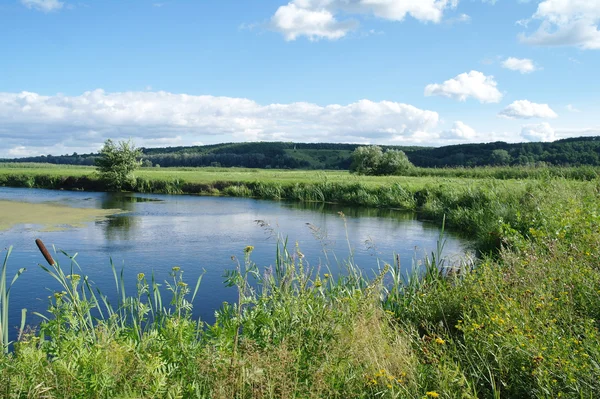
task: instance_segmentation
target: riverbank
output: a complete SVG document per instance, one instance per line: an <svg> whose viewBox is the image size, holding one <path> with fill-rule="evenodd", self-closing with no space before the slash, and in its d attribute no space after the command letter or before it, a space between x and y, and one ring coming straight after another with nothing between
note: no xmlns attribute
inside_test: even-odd
<svg viewBox="0 0 600 399"><path fill-rule="evenodd" d="M327 273L305 274L301 249L280 246L273 269L252 263L252 247L248 247L238 269L227 274L225 282L239 289L239 301L219 309L215 325L203 327L187 316L196 283L181 281L181 271L175 266L163 300L151 276L138 276L138 292L130 298L124 298L111 316L100 296L92 298L82 276L63 278L64 292L53 295L48 322L39 330L23 336L12 355L0 357L0 390L8 397L132 397L287 398L291 397L386 398L515 398L544 397L593 398L600 390L600 210L597 181L581 182L557 178L526 180L404 178L383 183L376 179L342 182L314 176L312 182L239 181L229 196L262 193L262 197L303 192L296 200L350 201L369 206L395 205L418 210L426 217L441 223L445 216L449 224L479 238L481 248L497 248L494 257L483 257L477 267L447 268L435 253L426 261L427 271L421 278L404 279L396 265L382 265L375 279L360 275L349 260L347 276L334 280ZM88 307L101 308L106 316L99 321L88 318ZM247 283L258 278L257 292Z"/></svg>
<svg viewBox="0 0 600 399"><path fill-rule="evenodd" d="M143 193L214 195L308 202L324 202L358 206L401 209L417 212L420 218L440 223L445 218L447 226L460 231L476 241L479 249L486 252L500 247L504 223L522 234L526 234L530 221L520 219L518 210L521 204L528 207L530 192L548 187L550 181L558 181L567 190L577 190L590 184L585 180L551 177L567 173L588 176L584 172L596 173L594 168L550 168L532 169L539 178L531 179L497 179L492 177L386 176L356 176L344 171L265 170L236 168L146 168L136 172L135 184L127 188L132 191ZM94 172L94 168L84 167L31 164L9 164L0 169L0 186L93 191L106 191L107 187ZM533 173L526 168L494 168L473 169L475 176L492 176L501 172L503 176ZM441 174L462 176L463 169L438 170Z"/></svg>

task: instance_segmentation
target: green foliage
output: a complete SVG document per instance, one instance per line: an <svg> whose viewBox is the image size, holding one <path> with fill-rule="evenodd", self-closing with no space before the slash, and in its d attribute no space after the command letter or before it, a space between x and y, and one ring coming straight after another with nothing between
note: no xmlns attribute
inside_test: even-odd
<svg viewBox="0 0 600 399"><path fill-rule="evenodd" d="M380 203L399 201L418 208L428 218L480 237L482 245L492 243L501 249L491 257L481 256L478 261L448 259L443 257L443 236L435 252L423 259L416 259L409 274L397 262L392 266L383 264L367 277L350 259L340 265L341 269L325 264L315 269L299 249L279 239L272 267L261 267L252 261L253 247L247 246L235 270L226 273L226 283L239 293L236 303L225 303L216 313L216 322L209 326L190 319L191 310L200 282L188 287L179 268L172 268L170 280L163 284L170 301L153 277L138 274L135 293L125 294L123 273L112 267L119 300L114 308L85 276L73 273L79 268L70 257L71 270L65 272L58 264L45 268L62 287L52 295L41 329L22 334L11 354L0 356L0 396L9 398L32 397L74 397L329 398L594 398L600 390L600 292L600 206L597 199L598 183L546 178L537 181L449 180L409 185L369 186L363 181L344 185L322 178L317 185L293 185L294 195L328 199L345 197ZM266 196L289 195L264 185L260 187L249 184L239 191L263 190Z"/></svg>
<svg viewBox="0 0 600 399"><path fill-rule="evenodd" d="M324 143L256 142L254 143L228 143L200 146L157 148L142 148L143 158L164 167L202 167L218 165L224 167L245 167L267 169L306 169L347 170L351 163L351 153L360 146L356 144ZM382 149L404 151L413 164L422 168L475 167L499 165L492 156L495 150L507 151L511 158L503 156L501 165L524 166L600 166L600 137L579 137L544 143L535 142L525 143L510 143L500 142L452 145L435 148L428 147L382 146ZM23 163L32 162L67 165L93 165L99 154L74 154L57 156L49 155L8 160L0 158L0 163Z"/></svg>
<svg viewBox="0 0 600 399"><path fill-rule="evenodd" d="M10 292L14 283L25 270L24 268L19 269L10 283L7 275L8 259L12 251L12 246L7 249L4 261L0 270L0 353L8 353L9 347L9 334L8 317L10 297ZM24 317L25 313L23 313L23 324L24 322ZM24 328L22 324L21 329Z"/></svg>
<svg viewBox="0 0 600 399"><path fill-rule="evenodd" d="M508 151L502 149L498 149L493 151L492 150L491 156L490 158L493 165L506 165L510 164L512 158L508 152Z"/></svg>
<svg viewBox="0 0 600 399"><path fill-rule="evenodd" d="M142 154L141 150L136 148L131 141L120 141L117 145L109 138L105 143L99 154L100 155L96 162L97 169L100 174L102 180L106 181L109 188L120 190L123 188L130 188L134 186L135 182L132 172L141 166L140 158Z"/></svg>
<svg viewBox="0 0 600 399"><path fill-rule="evenodd" d="M388 150L384 152L380 146L363 146L356 149L352 154L352 162L350 166L350 172L362 175L378 176L389 175L401 175L411 169L413 166L404 152L399 150Z"/></svg>

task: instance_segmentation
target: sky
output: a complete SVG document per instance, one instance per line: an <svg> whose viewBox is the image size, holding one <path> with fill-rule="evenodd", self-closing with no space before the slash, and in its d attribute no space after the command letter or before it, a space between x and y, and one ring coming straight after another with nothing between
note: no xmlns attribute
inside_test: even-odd
<svg viewBox="0 0 600 399"><path fill-rule="evenodd" d="M89 153L99 150L106 139L132 139L137 146L158 147L256 141L329 142L437 146L460 143L550 141L568 137L600 135L600 0L159 0L0 0L0 157L20 157L45 154Z"/></svg>

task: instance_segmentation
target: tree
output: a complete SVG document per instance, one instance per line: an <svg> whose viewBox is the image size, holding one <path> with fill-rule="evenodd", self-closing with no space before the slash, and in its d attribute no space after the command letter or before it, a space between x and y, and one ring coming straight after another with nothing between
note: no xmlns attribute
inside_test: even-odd
<svg viewBox="0 0 600 399"><path fill-rule="evenodd" d="M351 156L352 160L350 167L350 172L362 175L376 175L383 153L381 147L377 146L362 146L355 149Z"/></svg>
<svg viewBox="0 0 600 399"><path fill-rule="evenodd" d="M352 155L352 163L350 166L350 172L365 175L399 175L403 173L414 166L412 164L404 152L399 150L388 150L384 152L379 146L364 146L356 148Z"/></svg>
<svg viewBox="0 0 600 399"><path fill-rule="evenodd" d="M377 175L400 175L413 167L413 165L408 158L404 152L400 150L387 150L383 155L377 169Z"/></svg>
<svg viewBox="0 0 600 399"><path fill-rule="evenodd" d="M108 187L113 189L120 190L124 187L128 186L133 187L135 183L135 179L132 172L141 165L140 158L142 154L141 150L135 147L131 140L125 141L121 141L116 145L111 139L107 139L99 154L100 155L96 162L97 169L102 179L107 182Z"/></svg>
<svg viewBox="0 0 600 399"><path fill-rule="evenodd" d="M511 162L512 158L508 151L501 149L497 149L492 151L491 156L491 160L494 165L507 165Z"/></svg>

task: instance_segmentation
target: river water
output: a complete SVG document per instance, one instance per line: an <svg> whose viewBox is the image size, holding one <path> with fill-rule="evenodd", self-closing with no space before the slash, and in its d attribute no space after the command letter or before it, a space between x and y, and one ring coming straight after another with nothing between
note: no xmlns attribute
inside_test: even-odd
<svg viewBox="0 0 600 399"><path fill-rule="evenodd" d="M40 237L52 251L61 250L75 256L82 269L78 274L88 275L98 288L110 297L115 297L115 283L109 259L119 268L123 267L129 294L134 294L135 281L137 273L154 274L159 282L166 279L173 266L180 266L187 281L192 287L200 273L205 272L194 306L194 316L208 322L214 321L214 312L224 302L234 302L237 298L235 289L224 287L223 272L236 267L232 257L243 260L245 246L253 245L252 260L262 268L274 264L278 237L288 240L288 248L295 250L296 245L311 265L325 273L327 264L333 274L341 271L352 250L355 263L368 274L373 274L379 262L392 262L395 254L399 255L404 268L409 269L413 263L435 250L440 231L437 226L419 221L414 214L399 211L361 208L319 204L308 204L238 198L99 193L6 188L0 186L0 200L56 204L80 208L121 209L122 213L76 227L62 226L58 229L40 225L16 225L0 232L0 256L4 259L6 247L14 246L9 262L9 278L20 267L28 268L17 281L11 293L10 310L11 336L20 322L21 308L28 308L27 325L36 325L41 320L31 312L45 313L52 290L58 288L51 278L37 265L45 263L34 242ZM446 231L445 255L460 256L467 247L466 241ZM55 257L63 267L69 267L69 259L58 252ZM0 219L8 215L0 207Z"/></svg>

